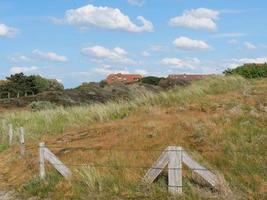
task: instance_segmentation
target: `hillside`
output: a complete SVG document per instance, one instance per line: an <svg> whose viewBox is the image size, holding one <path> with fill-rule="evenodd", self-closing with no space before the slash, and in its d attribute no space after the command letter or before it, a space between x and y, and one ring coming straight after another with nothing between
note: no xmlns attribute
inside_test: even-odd
<svg viewBox="0 0 267 200"><path fill-rule="evenodd" d="M59 91L46 91L33 96L24 97L7 99L0 99L0 108L4 109L24 108L31 104L31 102L42 101L48 101L55 104L59 106L71 106L86 105L96 103L104 103L108 101L123 100L131 99L136 95L141 92L154 92L156 93L160 91L164 90L164 88L147 84L135 83L137 84L122 84L118 83L116 84L103 86L102 88L99 84L89 84L86 86L82 86L78 88L61 90Z"/></svg>
<svg viewBox="0 0 267 200"><path fill-rule="evenodd" d="M109 101L104 104L93 104L89 106L82 106L35 112L25 111L4 112L0 116L17 127L23 126L26 131L26 147L27 155L24 160L18 155L19 147L15 145L9 148L4 142L0 147L0 178L0 186L6 190L15 189L21 198L36 196L41 199L178 199L167 192L166 176L162 175L157 182L151 185L142 184L141 180L147 170L159 156L162 150L169 146L181 146L193 155L201 163L224 178L229 185L224 188L230 188L231 192L224 190L213 190L185 168L183 195L180 199L266 199L267 195L266 153L267 145L267 79L249 81L239 77L224 77L216 76L195 82L188 86L175 88L171 90L155 94L150 92L139 93L129 101L123 100L117 102ZM51 166L47 170L47 180L41 181L38 177L38 145L39 141L45 141L47 147L51 149L72 171L73 177L71 181L65 181Z"/></svg>

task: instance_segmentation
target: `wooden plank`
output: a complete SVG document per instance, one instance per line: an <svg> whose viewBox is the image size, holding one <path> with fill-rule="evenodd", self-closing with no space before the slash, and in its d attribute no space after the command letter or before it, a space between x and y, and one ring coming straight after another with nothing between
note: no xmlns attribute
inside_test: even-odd
<svg viewBox="0 0 267 200"><path fill-rule="evenodd" d="M219 182L216 175L211 172L207 169L199 164L193 159L184 151L183 152L182 156L183 162L186 165L196 173L198 174L210 184L214 187L216 187L219 183Z"/></svg>
<svg viewBox="0 0 267 200"><path fill-rule="evenodd" d="M8 139L9 145L12 145L13 135L13 128L12 124L9 124L8 127Z"/></svg>
<svg viewBox="0 0 267 200"><path fill-rule="evenodd" d="M45 150L44 152L45 148L45 143L41 142L43 143L39 143L39 175L41 179L44 179L45 177Z"/></svg>
<svg viewBox="0 0 267 200"><path fill-rule="evenodd" d="M23 127L20 127L19 131L20 131L19 139L20 143L20 152L21 156L24 156L25 154L25 139L24 138L25 132Z"/></svg>
<svg viewBox="0 0 267 200"><path fill-rule="evenodd" d="M143 180L147 183L151 184L159 175L167 165L169 161L168 148L161 154L161 155L157 161L153 164L152 168L148 170L148 171L144 177Z"/></svg>
<svg viewBox="0 0 267 200"><path fill-rule="evenodd" d="M180 147L168 147L169 164L168 165L168 189L170 193L175 194L182 194L182 148Z"/></svg>
<svg viewBox="0 0 267 200"><path fill-rule="evenodd" d="M45 148L44 153L46 161L47 159L61 175L67 179L70 179L71 175L72 175L70 170L52 153L49 149Z"/></svg>

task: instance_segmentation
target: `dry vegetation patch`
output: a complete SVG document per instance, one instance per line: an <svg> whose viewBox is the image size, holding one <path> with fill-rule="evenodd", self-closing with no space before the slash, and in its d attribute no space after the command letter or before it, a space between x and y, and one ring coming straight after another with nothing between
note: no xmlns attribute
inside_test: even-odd
<svg viewBox="0 0 267 200"><path fill-rule="evenodd" d="M163 149L167 146L181 146L191 153L194 158L213 171L222 175L226 180L233 193L228 195L214 191L202 184L201 180L197 181L192 173L185 168L184 191L183 199L264 199L266 195L266 148L267 117L264 110L258 106L267 103L267 86L265 82L261 81L252 84L252 89L249 95L243 93L243 87L233 91L203 95L199 92L197 98L191 98L186 102L156 106L140 106L132 111L123 118L119 117L116 120L86 123L66 129L63 134L54 135L48 134L41 137L48 147L65 163L70 167L74 174L72 182L65 181L56 174L52 168L48 168L49 173L48 178L54 188L49 188L47 184L38 182L38 171L37 148L39 140L28 143L28 154L24 162L18 155L19 148L15 147L0 154L0 164L1 172L6 178L5 185L12 185L27 194L61 199L63 195L67 199L85 199L89 196L95 199L176 199L169 195L166 189L166 176L161 176L156 184L149 186L141 184L140 180L147 170L158 157ZM253 115L252 111L258 114Z"/></svg>

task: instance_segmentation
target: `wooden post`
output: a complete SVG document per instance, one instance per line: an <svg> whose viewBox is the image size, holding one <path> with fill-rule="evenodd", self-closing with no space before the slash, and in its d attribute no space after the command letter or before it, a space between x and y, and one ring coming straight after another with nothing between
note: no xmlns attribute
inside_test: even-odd
<svg viewBox="0 0 267 200"><path fill-rule="evenodd" d="M39 175L41 179L44 179L45 177L45 143L43 142L41 143L39 143Z"/></svg>
<svg viewBox="0 0 267 200"><path fill-rule="evenodd" d="M13 129L12 124L9 124L8 127L9 127L8 130L8 135L9 139L8 137L9 142L8 140L10 147L12 145L13 135Z"/></svg>
<svg viewBox="0 0 267 200"><path fill-rule="evenodd" d="M1 144L3 142L5 141L3 141L5 137L3 136L5 135L7 130L5 129L7 129L6 120L4 119L2 119L2 124L0 136L0 140Z"/></svg>
<svg viewBox="0 0 267 200"><path fill-rule="evenodd" d="M21 156L24 156L25 154L25 137L24 139L25 132L23 127L20 127L19 131L20 130L19 140L20 142L20 152Z"/></svg>
<svg viewBox="0 0 267 200"><path fill-rule="evenodd" d="M183 151L181 147L168 147L169 162L168 167L168 189L170 193L175 194L181 194L182 192L182 151Z"/></svg>

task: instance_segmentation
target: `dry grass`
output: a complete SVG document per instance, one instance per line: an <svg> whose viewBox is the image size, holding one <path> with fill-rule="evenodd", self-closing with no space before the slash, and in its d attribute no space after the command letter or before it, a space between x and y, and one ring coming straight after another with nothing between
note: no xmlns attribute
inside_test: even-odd
<svg viewBox="0 0 267 200"><path fill-rule="evenodd" d="M187 150L201 163L209 168L217 171L224 176L233 192L232 196L213 192L208 188L194 182L190 171L185 170L184 189L184 196L180 199L264 199L266 194L266 171L262 168L267 165L265 152L267 148L266 144L267 120L266 112L261 108L267 103L267 89L265 81L252 83L249 91L245 93L244 82L242 78L241 86L222 89L209 88L209 84L204 87L197 85L199 89L179 90L169 94L162 94L158 97L150 97L151 101L143 106L133 106L134 105L143 105L139 101L129 103L126 108L124 104L118 110L112 106L107 111L104 105L97 105L98 115L103 117L100 122L88 121L92 123L84 123L83 119L71 118L80 122L78 126L65 126L65 133L56 135L48 134L42 137L54 152L71 168L75 175L71 183L53 177L58 175L53 175L50 181L56 185L48 191L40 190L46 187L38 182L35 177L38 173L37 152L37 141L33 141L29 144L27 160L23 161L17 156L18 148L13 148L0 155L0 172L6 175L7 183L16 187L25 192L25 188L21 189L21 185L28 186L26 191L39 191L39 194L46 194L54 199L62 199L62 195L67 199L88 199L88 195L94 199L176 199L167 193L165 180L163 176L157 183L150 186L140 184L140 180L145 173L146 169L122 168L118 166L150 166L158 157L161 152L155 151L123 151L127 149L162 149L170 145L182 146ZM115 121L109 116L111 112L124 110L130 105L135 108L126 111L127 115L115 117ZM113 168L91 167L77 167L70 164L97 163L101 165L113 166ZM95 148L114 149L121 149L121 151L89 151L86 147ZM59 111L66 112L63 116L72 113L68 111ZM73 147L84 147L86 148L71 148ZM183 92L183 98L179 94ZM44 115L41 111L38 115ZM47 170L53 171L52 167ZM81 108L80 112L85 113ZM33 119L32 123L36 123Z"/></svg>

